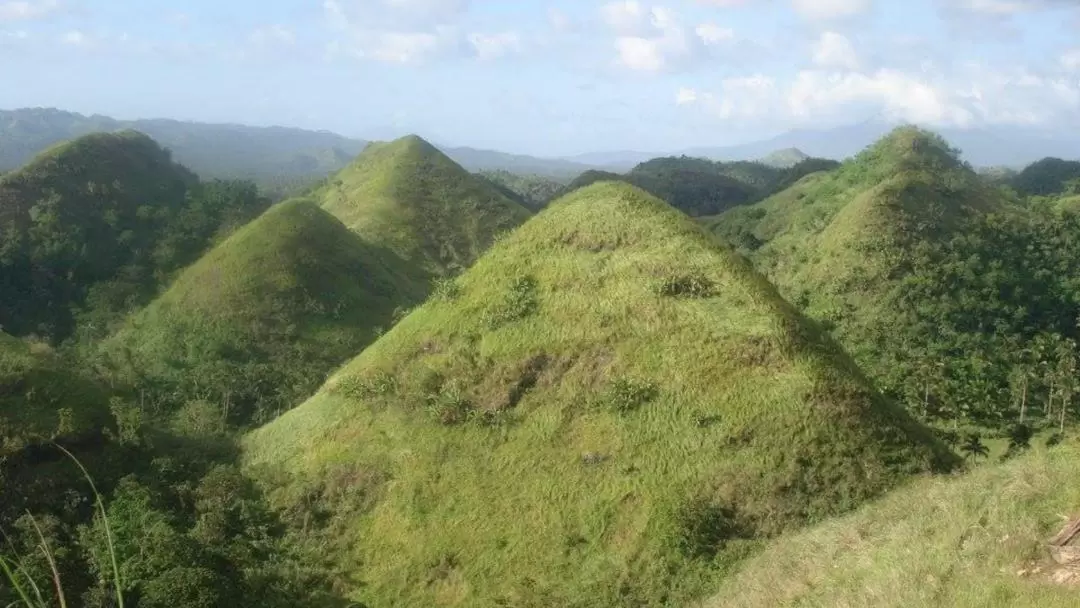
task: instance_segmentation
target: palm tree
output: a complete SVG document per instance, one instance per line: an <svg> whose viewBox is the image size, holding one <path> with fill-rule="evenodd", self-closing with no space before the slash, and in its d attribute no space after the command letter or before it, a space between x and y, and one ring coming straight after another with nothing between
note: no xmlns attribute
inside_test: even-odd
<svg viewBox="0 0 1080 608"><path fill-rule="evenodd" d="M981 436L977 433L971 433L967 435L965 443L961 446L961 450L965 453L965 457L970 457L976 461L980 457L987 457L989 452L988 448L981 442Z"/></svg>

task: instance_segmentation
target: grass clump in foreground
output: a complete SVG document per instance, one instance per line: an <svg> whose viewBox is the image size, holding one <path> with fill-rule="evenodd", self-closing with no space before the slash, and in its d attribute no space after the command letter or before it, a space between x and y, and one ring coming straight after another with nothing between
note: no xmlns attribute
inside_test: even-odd
<svg viewBox="0 0 1080 608"><path fill-rule="evenodd" d="M374 605L426 606L479 605L554 606L680 605L711 590L728 568L772 535L852 509L916 473L951 468L958 459L904 413L877 393L836 345L804 320L761 276L682 214L629 184L600 183L562 198L498 244L454 282L454 297L431 298L333 376L315 397L245 438L246 463L251 472L271 482L272 502L318 538L350 579L343 582L355 599ZM658 294L657 284L674 275L692 276L716 288L698 298Z"/></svg>
<svg viewBox="0 0 1080 608"><path fill-rule="evenodd" d="M312 393L330 371L375 338L378 329L390 326L396 307L420 302L428 290L428 276L383 249L367 244L324 211L305 199L280 203L220 244L193 266L187 269L162 296L131 318L101 349L105 363L125 382L163 398L174 408L190 401L203 400L222 405L232 423L266 420Z"/></svg>
<svg viewBox="0 0 1080 608"><path fill-rule="evenodd" d="M1080 457L1080 443L1070 441L1053 448L1035 447L1025 455L999 465L983 465L964 475L920 480L867 505L855 513L775 540L765 551L747 561L737 574L727 579L705 607L857 606L1036 607L1076 605L1076 587L1053 581L1058 568L1050 559L1045 544L1066 523L1065 517L1077 516L1080 503L1080 476L1075 465Z"/></svg>
<svg viewBox="0 0 1080 608"><path fill-rule="evenodd" d="M313 194L324 208L369 242L384 246L411 262L437 275L454 274L470 266L500 233L520 225L531 215L526 208L510 199L483 177L471 174L422 138L410 135L391 142L371 143L354 162L329 180L328 184Z"/></svg>

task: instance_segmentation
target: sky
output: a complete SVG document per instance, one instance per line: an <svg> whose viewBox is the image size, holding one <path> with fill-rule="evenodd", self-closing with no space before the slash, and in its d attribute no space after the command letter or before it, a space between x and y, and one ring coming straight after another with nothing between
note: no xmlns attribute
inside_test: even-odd
<svg viewBox="0 0 1080 608"><path fill-rule="evenodd" d="M330 130L350 136L381 139L414 132L436 143L550 156L614 150L667 150L741 143L800 128L823 128L877 117L938 127L1080 128L1080 0L190 0L166 3L149 0L0 0L0 108L50 107L127 119L156 117Z"/></svg>

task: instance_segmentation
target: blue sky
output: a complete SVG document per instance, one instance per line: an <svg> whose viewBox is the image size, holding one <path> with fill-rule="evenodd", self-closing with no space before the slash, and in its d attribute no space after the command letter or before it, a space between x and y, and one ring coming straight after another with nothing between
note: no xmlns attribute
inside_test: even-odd
<svg viewBox="0 0 1080 608"><path fill-rule="evenodd" d="M126 118L158 117L326 129L353 136L383 138L413 131L439 143L548 155L622 149L657 151L749 141L790 129L840 124L878 116L939 126L1021 125L1080 129L1080 0L193 0L171 4L140 0L0 0L0 107L48 106Z"/></svg>

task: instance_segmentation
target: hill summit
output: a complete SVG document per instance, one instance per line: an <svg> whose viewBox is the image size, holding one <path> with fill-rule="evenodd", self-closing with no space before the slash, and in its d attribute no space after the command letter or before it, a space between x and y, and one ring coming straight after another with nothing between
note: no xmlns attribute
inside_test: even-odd
<svg viewBox="0 0 1080 608"><path fill-rule="evenodd" d="M169 152L141 133L126 130L118 133L89 135L49 148L24 167L0 177L0 326L13 335L35 334L64 339L73 327L71 308L82 303L91 286L113 280L122 268L129 274L162 269L159 252L154 250L170 217L184 207L186 192L198 181L192 173L172 162Z"/></svg>
<svg viewBox="0 0 1080 608"><path fill-rule="evenodd" d="M101 347L107 362L125 381L155 390L175 402L205 399L231 406L230 417L241 423L270 416L311 394L330 371L371 341L379 327L389 327L396 307L417 303L427 292L428 275L401 262L394 254L366 243L310 200L296 199L276 205L218 245L180 275L163 294L134 316Z"/></svg>
<svg viewBox="0 0 1080 608"><path fill-rule="evenodd" d="M519 225L529 217L528 210L510 199L486 180L470 173L422 138L411 135L394 141L369 144L354 162L340 172L315 194L324 208L369 242L384 245L408 261L436 274L453 274L467 268L493 241L496 235Z"/></svg>
<svg viewBox="0 0 1080 608"><path fill-rule="evenodd" d="M249 470L276 480L275 503L302 525L320 524L330 557L350 576L353 599L379 605L602 606L680 604L710 588L721 569L775 533L855 507L913 474L950 467L956 458L900 409L882 398L831 340L808 323L751 267L682 214L634 186L603 181L565 196L491 248L470 270L439 288L434 296L331 377L318 394L245 439Z"/></svg>

